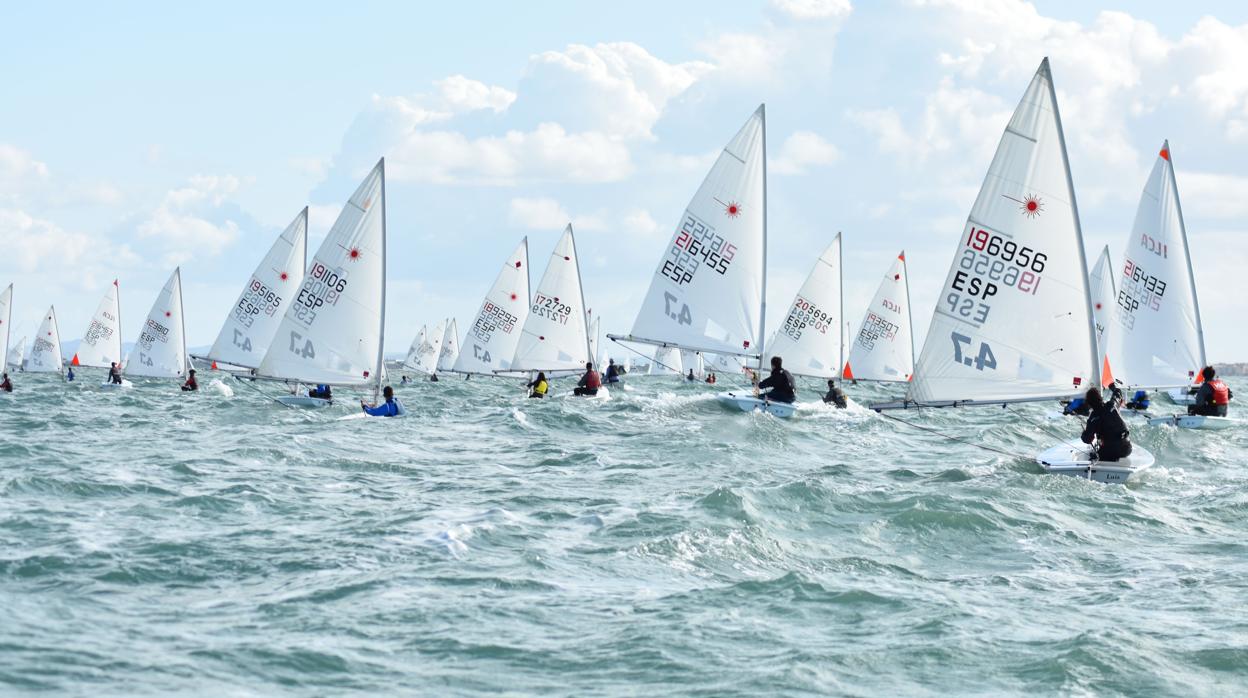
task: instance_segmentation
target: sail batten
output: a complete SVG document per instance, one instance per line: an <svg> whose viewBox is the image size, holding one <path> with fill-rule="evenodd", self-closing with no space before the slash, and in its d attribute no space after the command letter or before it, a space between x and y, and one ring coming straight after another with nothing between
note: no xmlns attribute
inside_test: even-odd
<svg viewBox="0 0 1248 698"><path fill-rule="evenodd" d="M1007 125L962 233L907 394L907 402L922 404L997 404L1069 395L1098 384L1100 372L1082 235L1059 111L1046 58L1041 64Z"/></svg>

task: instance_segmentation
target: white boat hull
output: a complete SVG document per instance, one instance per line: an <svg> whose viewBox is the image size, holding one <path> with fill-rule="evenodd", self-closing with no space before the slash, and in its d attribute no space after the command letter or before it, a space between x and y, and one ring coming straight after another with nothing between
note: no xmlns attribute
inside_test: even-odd
<svg viewBox="0 0 1248 698"><path fill-rule="evenodd" d="M1211 430L1218 430L1230 428L1235 423L1229 418L1225 417L1176 414L1162 417L1155 417L1148 420L1149 426L1173 426L1179 428Z"/></svg>
<svg viewBox="0 0 1248 698"><path fill-rule="evenodd" d="M1091 457L1091 447L1086 445L1075 445L1062 443L1054 446L1036 456L1036 460L1049 474L1059 474L1106 483L1124 483L1137 473L1153 465L1155 461L1153 454L1137 444L1133 444L1133 450L1131 455L1118 461L1094 461Z"/></svg>
<svg viewBox="0 0 1248 698"><path fill-rule="evenodd" d="M1170 401L1177 405L1190 405L1195 404L1195 395L1191 393L1185 388L1179 388L1175 389L1170 389L1165 392Z"/></svg>
<svg viewBox="0 0 1248 698"><path fill-rule="evenodd" d="M113 390L133 388L133 383L123 378L120 384L107 381L101 383L99 387L103 390Z"/></svg>
<svg viewBox="0 0 1248 698"><path fill-rule="evenodd" d="M727 406L732 406L745 412L761 411L782 418L791 418L797 409L795 404L770 401L754 397L750 395L743 395L731 392L717 395L718 401Z"/></svg>
<svg viewBox="0 0 1248 698"><path fill-rule="evenodd" d="M332 404L332 400L311 397L304 395L283 395L275 398L276 401L289 407L312 409L317 409L327 407Z"/></svg>

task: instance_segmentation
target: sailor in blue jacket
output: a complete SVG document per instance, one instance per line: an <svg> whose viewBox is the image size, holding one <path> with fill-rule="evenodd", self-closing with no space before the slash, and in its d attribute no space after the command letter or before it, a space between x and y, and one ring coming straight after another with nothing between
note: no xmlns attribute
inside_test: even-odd
<svg viewBox="0 0 1248 698"><path fill-rule="evenodd" d="M389 386L385 386L383 392L384 402L374 406L370 406L361 399L361 406L364 412L371 416L376 416L389 417L400 416L404 410L401 403L395 399L393 389Z"/></svg>

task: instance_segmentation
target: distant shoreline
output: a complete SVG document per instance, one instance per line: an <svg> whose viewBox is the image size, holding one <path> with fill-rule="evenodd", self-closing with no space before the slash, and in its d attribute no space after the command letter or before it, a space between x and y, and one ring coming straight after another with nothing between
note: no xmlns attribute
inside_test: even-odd
<svg viewBox="0 0 1248 698"><path fill-rule="evenodd" d="M1240 362L1236 363L1215 363L1214 368L1219 375L1228 376L1243 376L1248 375L1248 362Z"/></svg>

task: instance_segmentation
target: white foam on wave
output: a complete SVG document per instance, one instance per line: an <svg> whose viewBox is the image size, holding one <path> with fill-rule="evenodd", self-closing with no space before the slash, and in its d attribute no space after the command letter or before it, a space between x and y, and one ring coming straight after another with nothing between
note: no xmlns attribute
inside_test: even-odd
<svg viewBox="0 0 1248 698"><path fill-rule="evenodd" d="M234 392L232 388L219 379L213 379L209 386L218 392L222 397L230 398L234 396Z"/></svg>

